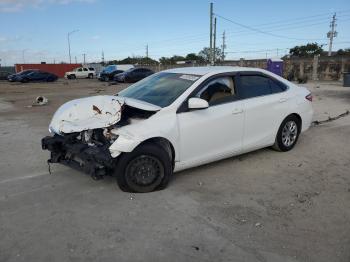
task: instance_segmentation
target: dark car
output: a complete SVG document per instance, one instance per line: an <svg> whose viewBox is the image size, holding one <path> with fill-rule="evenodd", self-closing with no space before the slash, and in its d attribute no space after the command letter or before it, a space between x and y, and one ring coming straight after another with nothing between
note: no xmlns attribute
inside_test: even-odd
<svg viewBox="0 0 350 262"><path fill-rule="evenodd" d="M118 82L133 83L138 81L153 74L154 73L152 70L145 68L132 68L122 73L115 75L114 80Z"/></svg>
<svg viewBox="0 0 350 262"><path fill-rule="evenodd" d="M5 71L0 71L0 80L7 80L9 75L10 75L10 73Z"/></svg>
<svg viewBox="0 0 350 262"><path fill-rule="evenodd" d="M30 72L32 73L27 74L17 77L17 81L24 83L29 82L52 82L57 80L58 78L57 76L51 73L43 71L37 70L39 71Z"/></svg>
<svg viewBox="0 0 350 262"><path fill-rule="evenodd" d="M113 80L115 75L125 72L123 70L119 70L106 67L108 68L105 69L99 74L98 79L101 81L108 81Z"/></svg>
<svg viewBox="0 0 350 262"><path fill-rule="evenodd" d="M39 70L32 69L28 69L30 70L25 70L15 74L12 74L7 77L8 81L13 82L18 81L18 78L31 73Z"/></svg>

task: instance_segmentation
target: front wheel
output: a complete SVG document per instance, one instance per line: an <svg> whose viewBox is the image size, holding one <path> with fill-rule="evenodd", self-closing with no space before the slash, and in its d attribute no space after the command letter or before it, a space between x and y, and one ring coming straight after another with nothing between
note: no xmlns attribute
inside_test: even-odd
<svg viewBox="0 0 350 262"><path fill-rule="evenodd" d="M165 188L169 181L169 179L172 173L172 167L171 160L167 152L162 148L156 145L150 144L142 144L131 152L122 154L119 158L115 173L119 187L124 191L129 192L144 193L162 189Z"/></svg>
<svg viewBox="0 0 350 262"><path fill-rule="evenodd" d="M272 147L278 151L280 151L285 152L290 150L294 147L297 142L301 129L301 124L299 119L294 115L290 115L283 121L278 131L276 138L275 143Z"/></svg>

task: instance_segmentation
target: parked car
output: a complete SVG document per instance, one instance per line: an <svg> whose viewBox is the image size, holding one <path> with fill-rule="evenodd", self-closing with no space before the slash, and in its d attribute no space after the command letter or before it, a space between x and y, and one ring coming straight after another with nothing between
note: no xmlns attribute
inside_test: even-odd
<svg viewBox="0 0 350 262"><path fill-rule="evenodd" d="M8 75L9 77L10 73L5 71L0 71L0 80L8 80Z"/></svg>
<svg viewBox="0 0 350 262"><path fill-rule="evenodd" d="M52 82L57 80L58 78L57 76L51 73L39 70L37 70L17 77L17 81L24 83L31 82Z"/></svg>
<svg viewBox="0 0 350 262"><path fill-rule="evenodd" d="M112 67L108 66L98 75L98 79L101 81L108 81L113 80L114 76L117 74L124 72L123 70L117 70L114 66Z"/></svg>
<svg viewBox="0 0 350 262"><path fill-rule="evenodd" d="M39 70L33 69L28 69L30 70L25 70L18 73L9 75L7 79L9 80L7 81L13 82L18 81L18 79L27 74L29 74L33 72L37 71Z"/></svg>
<svg viewBox="0 0 350 262"><path fill-rule="evenodd" d="M82 67L80 67L73 70L74 71L66 72L65 74L65 78L69 79L84 78L94 78L96 75L94 68Z"/></svg>
<svg viewBox="0 0 350 262"><path fill-rule="evenodd" d="M113 96L97 96L73 100L62 105L55 114L48 128L53 135L42 139L42 148L51 151L50 163L60 163L82 169L97 179L107 175L115 176L121 190L133 192L148 192L164 188L174 172L201 165L258 149L271 146L278 151L289 151L296 145L299 135L310 127L313 114L311 93L305 88L296 85L266 70L254 68L228 67L192 67L173 69L160 72L132 85Z"/></svg>
<svg viewBox="0 0 350 262"><path fill-rule="evenodd" d="M132 68L122 73L115 75L114 80L118 82L133 83L143 79L155 73L151 70L146 68Z"/></svg>

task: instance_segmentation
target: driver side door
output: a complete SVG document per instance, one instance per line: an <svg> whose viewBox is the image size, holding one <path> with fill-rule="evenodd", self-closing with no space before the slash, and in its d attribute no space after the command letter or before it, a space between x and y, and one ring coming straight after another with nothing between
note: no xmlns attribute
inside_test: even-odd
<svg viewBox="0 0 350 262"><path fill-rule="evenodd" d="M244 125L244 115L243 104L236 95L235 86L235 76L230 75L228 76L221 76L215 77L203 83L191 97L198 97L207 100L209 104L208 108L196 110L184 109L182 113L178 111L177 118L179 130L180 160L179 167L187 168L229 157L239 153L242 149L242 144ZM221 91L220 95L217 90Z"/></svg>

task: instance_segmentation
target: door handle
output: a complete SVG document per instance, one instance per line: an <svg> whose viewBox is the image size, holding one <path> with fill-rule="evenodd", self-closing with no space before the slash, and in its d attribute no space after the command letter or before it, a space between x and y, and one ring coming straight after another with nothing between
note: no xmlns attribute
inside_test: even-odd
<svg viewBox="0 0 350 262"><path fill-rule="evenodd" d="M243 112L243 109L241 108L237 108L233 110L232 113L233 114L239 114Z"/></svg>
<svg viewBox="0 0 350 262"><path fill-rule="evenodd" d="M279 101L281 103L285 102L289 99L285 98L280 98Z"/></svg>

